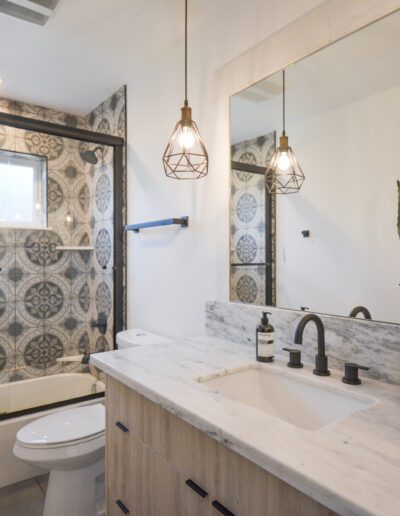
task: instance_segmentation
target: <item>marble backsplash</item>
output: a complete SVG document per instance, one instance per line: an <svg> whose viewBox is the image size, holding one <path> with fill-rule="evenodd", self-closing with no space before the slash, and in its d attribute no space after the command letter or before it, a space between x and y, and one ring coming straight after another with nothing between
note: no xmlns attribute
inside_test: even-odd
<svg viewBox="0 0 400 516"><path fill-rule="evenodd" d="M329 358L329 367L343 370L345 362L353 362L370 367L370 371L362 371L360 375L388 383L400 384L400 325L327 315L320 315L325 327L326 345L326 352ZM302 346L293 345L293 340L296 327L304 312L269 307L227 302L208 301L206 305L206 328L209 335L239 343L255 346L255 328L260 323L261 312L267 310L271 313L270 322L275 328L276 353L283 355L288 355L282 348L293 346L302 350L302 361L313 363L317 348L317 332L314 324L310 323L305 330Z"/></svg>

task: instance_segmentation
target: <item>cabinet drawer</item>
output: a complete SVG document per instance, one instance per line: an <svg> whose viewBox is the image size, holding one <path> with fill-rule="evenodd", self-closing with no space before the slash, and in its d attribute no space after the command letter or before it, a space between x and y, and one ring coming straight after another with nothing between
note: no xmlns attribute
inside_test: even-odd
<svg viewBox="0 0 400 516"><path fill-rule="evenodd" d="M334 513L311 498L231 450L149 400L143 399L143 440L185 475L193 480L209 493L209 506L214 499L236 516L305 516L332 516ZM216 507L210 507L210 513L215 516L223 514Z"/></svg>
<svg viewBox="0 0 400 516"><path fill-rule="evenodd" d="M214 468L213 459L216 454L217 442L195 428L149 400L143 399L143 439L148 445L159 453L182 473L208 491L214 484Z"/></svg>
<svg viewBox="0 0 400 516"><path fill-rule="evenodd" d="M156 452L143 443L143 511L142 516L210 516L210 500L208 496L204 497L200 496L195 490L187 485L186 478L182 475L168 462Z"/></svg>
<svg viewBox="0 0 400 516"><path fill-rule="evenodd" d="M133 390L108 375L106 381L106 404L109 429L116 427L119 431L128 433L138 439L142 439L142 406L143 400L142 396Z"/></svg>
<svg viewBox="0 0 400 516"><path fill-rule="evenodd" d="M135 516L142 516L142 477L143 460L142 457L142 443L128 433L123 432L116 427L108 425L106 448L107 480L107 498L108 516L121 516L128 514Z"/></svg>
<svg viewBox="0 0 400 516"><path fill-rule="evenodd" d="M335 513L290 485L219 443L215 460L215 490L217 500L230 511L237 516L283 516L334 516ZM218 510L213 509L213 516L222 516Z"/></svg>

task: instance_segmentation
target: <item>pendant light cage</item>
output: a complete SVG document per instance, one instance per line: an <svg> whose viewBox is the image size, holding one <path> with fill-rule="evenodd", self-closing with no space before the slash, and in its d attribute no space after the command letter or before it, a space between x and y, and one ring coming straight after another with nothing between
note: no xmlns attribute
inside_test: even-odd
<svg viewBox="0 0 400 516"><path fill-rule="evenodd" d="M286 151L281 151L281 148L278 149L271 161L266 173L265 180L268 192L272 194L284 194L297 193L301 188L305 179L304 174L291 147L287 147ZM283 169L280 165L283 161L285 165Z"/></svg>
<svg viewBox="0 0 400 516"><path fill-rule="evenodd" d="M176 179L199 179L207 175L208 169L208 155L196 123L192 120L185 120L183 117L176 125L164 154L163 159L165 174L169 177Z"/></svg>
<svg viewBox="0 0 400 516"><path fill-rule="evenodd" d="M181 118L177 123L172 134L163 156L163 163L166 176L175 179L199 179L207 175L208 171L208 154L196 123L192 118L192 113L187 98L187 75L187 44L188 40L187 33L187 23L188 15L187 0L185 0L185 99L184 106L181 110Z"/></svg>
<svg viewBox="0 0 400 516"><path fill-rule="evenodd" d="M280 144L275 153L266 171L265 178L266 186L269 193L274 194L286 194L297 193L301 188L305 180L305 176L297 160L294 152L289 145L289 141L285 131L285 70L282 71L283 85L283 130L280 139Z"/></svg>

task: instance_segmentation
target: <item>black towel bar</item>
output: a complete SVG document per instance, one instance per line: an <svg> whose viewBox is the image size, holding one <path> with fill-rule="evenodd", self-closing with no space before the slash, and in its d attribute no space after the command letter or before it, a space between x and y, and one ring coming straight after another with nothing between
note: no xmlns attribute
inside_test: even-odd
<svg viewBox="0 0 400 516"><path fill-rule="evenodd" d="M128 225L124 226L126 231L134 231L135 233L139 233L141 229L145 229L155 227L171 225L179 225L183 228L188 227L189 223L189 216L182 216L184 217L158 220L136 224Z"/></svg>

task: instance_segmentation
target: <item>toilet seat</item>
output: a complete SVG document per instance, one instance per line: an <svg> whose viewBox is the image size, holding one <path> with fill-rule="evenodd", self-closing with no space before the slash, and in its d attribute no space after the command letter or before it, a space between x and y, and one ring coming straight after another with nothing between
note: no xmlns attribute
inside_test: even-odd
<svg viewBox="0 0 400 516"><path fill-rule="evenodd" d="M96 440L103 441L105 433L105 408L103 404L98 403L92 405L64 410L43 417L36 420L19 430L16 437L17 442L22 448L41 449L54 449L81 445Z"/></svg>
<svg viewBox="0 0 400 516"><path fill-rule="evenodd" d="M97 403L59 411L38 419L20 429L17 435L13 450L15 456L33 466L51 471L46 496L44 511L44 516L52 516L56 515L67 516L85 516L99 514L104 514L105 438L105 408L103 404Z"/></svg>

